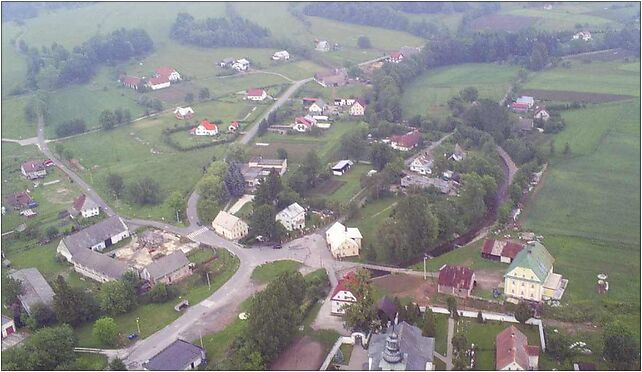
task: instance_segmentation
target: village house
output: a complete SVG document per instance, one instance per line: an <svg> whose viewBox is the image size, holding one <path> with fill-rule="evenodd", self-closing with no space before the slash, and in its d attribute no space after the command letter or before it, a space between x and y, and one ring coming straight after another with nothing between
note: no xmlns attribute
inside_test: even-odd
<svg viewBox="0 0 642 372"><path fill-rule="evenodd" d="M305 228L305 210L302 206L295 202L287 207L276 214L275 220L283 225L287 231L299 230Z"/></svg>
<svg viewBox="0 0 642 372"><path fill-rule="evenodd" d="M253 192L263 179L269 175L271 169L276 169L281 176L287 171L287 159L265 159L261 157L251 158L249 163L242 165L241 172L244 178L246 189Z"/></svg>
<svg viewBox="0 0 642 372"><path fill-rule="evenodd" d="M354 272L348 272L343 278L339 280L331 298L331 313L336 315L340 315L345 314L346 308L352 304L357 302L356 296L354 295L349 287L351 284L355 282L356 276Z"/></svg>
<svg viewBox="0 0 642 372"><path fill-rule="evenodd" d="M467 267L462 266L444 265L439 269L438 286L438 293L442 293L459 297L466 298L470 296L475 285L475 275L473 271Z"/></svg>
<svg viewBox="0 0 642 372"><path fill-rule="evenodd" d="M249 230L249 226L243 221L239 218L229 213L224 211L220 211L216 217L212 222L212 226L216 233L230 240L236 240L241 239L247 235Z"/></svg>
<svg viewBox="0 0 642 372"><path fill-rule="evenodd" d="M562 278L560 274L553 273L553 267L554 259L547 250L541 243L535 241L530 243L523 248L516 256L509 267L504 276L504 295L512 302L517 302L520 300L526 300L536 302L549 299L560 300L565 290L568 280Z"/></svg>
<svg viewBox="0 0 642 372"><path fill-rule="evenodd" d="M534 103L534 98L530 96L520 96L516 101L516 103L521 104L527 104L529 109L532 108L535 102Z"/></svg>
<svg viewBox="0 0 642 372"><path fill-rule="evenodd" d="M21 172L27 179L31 180L45 177L47 173L46 168L42 161L38 160L31 160L26 162L22 163L21 168Z"/></svg>
<svg viewBox="0 0 642 372"><path fill-rule="evenodd" d="M443 194L453 195L456 194L456 185L454 181L449 181L434 177L428 177L412 174L407 174L401 178L400 184L402 188L408 188L415 187L423 189L427 189L434 186L437 190Z"/></svg>
<svg viewBox="0 0 642 372"><path fill-rule="evenodd" d="M331 168L334 176L340 176L346 173L354 164L351 160L342 160L337 163Z"/></svg>
<svg viewBox="0 0 642 372"><path fill-rule="evenodd" d="M354 103L350 108L350 115L353 116L364 116L365 114L365 110L367 106L364 100L362 99L357 99Z"/></svg>
<svg viewBox="0 0 642 372"><path fill-rule="evenodd" d="M528 112L529 108L528 104L527 103L523 103L513 102L510 107L513 112L523 113Z"/></svg>
<svg viewBox="0 0 642 372"><path fill-rule="evenodd" d="M546 121L550 118L550 114L543 108L539 108L535 113L533 117L535 119Z"/></svg>
<svg viewBox="0 0 642 372"><path fill-rule="evenodd" d="M309 110L309 108L312 104L318 100L319 100L319 98L311 97L303 97L302 100L303 107L305 110Z"/></svg>
<svg viewBox="0 0 642 372"><path fill-rule="evenodd" d="M297 117L295 118L295 122L292 127L292 129L298 132L302 133L310 131L313 127L317 125L317 120L312 117L313 116L307 115L304 117Z"/></svg>
<svg viewBox="0 0 642 372"><path fill-rule="evenodd" d="M237 132L239 129L240 125L238 121L232 121L228 127L228 132Z"/></svg>
<svg viewBox="0 0 642 372"><path fill-rule="evenodd" d="M517 121L516 126L515 128L520 131L525 132L529 132L533 130L534 126L533 119L527 118L522 118L520 117Z"/></svg>
<svg viewBox="0 0 642 372"><path fill-rule="evenodd" d="M434 362L434 358L435 338L423 337L421 329L402 321L401 323L394 325L388 327L385 333L372 334L368 347L368 355L367 370L400 371L431 371L435 369Z"/></svg>
<svg viewBox="0 0 642 372"><path fill-rule="evenodd" d="M132 76L128 76L124 75L119 78L119 80L123 86L136 90L137 90L144 85L142 79L138 77Z"/></svg>
<svg viewBox="0 0 642 372"><path fill-rule="evenodd" d="M464 160L466 156L466 153L461 147L458 143L456 143L454 148L454 152L450 155L449 159L453 160L457 162Z"/></svg>
<svg viewBox="0 0 642 372"><path fill-rule="evenodd" d="M16 328L15 325L14 320L10 318L3 315L1 316L2 332L2 339L6 338L10 335L16 332Z"/></svg>
<svg viewBox="0 0 642 372"><path fill-rule="evenodd" d="M218 126L214 123L209 122L207 119L203 119L197 127L191 129L190 134L198 136L213 136L218 134Z"/></svg>
<svg viewBox="0 0 642 372"><path fill-rule="evenodd" d="M204 349L181 339L177 339L150 359L143 363L143 368L146 370L180 371L185 370L192 370L199 369L199 366L207 363L206 354Z"/></svg>
<svg viewBox="0 0 642 372"><path fill-rule="evenodd" d="M582 40L586 42L592 40L592 36L590 32L588 31L582 31L578 32L572 36L572 40Z"/></svg>
<svg viewBox="0 0 642 372"><path fill-rule="evenodd" d="M169 87L170 87L171 83L168 77L166 76L157 76L150 78L147 83L147 84L152 90L156 90L163 89Z"/></svg>
<svg viewBox="0 0 642 372"><path fill-rule="evenodd" d="M318 98L320 99L316 99L311 103L308 108L308 112L312 115L322 115L326 107L326 104L322 99Z"/></svg>
<svg viewBox="0 0 642 372"><path fill-rule="evenodd" d="M61 240L57 248L57 253L66 258L68 262L72 263L76 272L100 282L104 282L121 278L124 273L131 269L129 266L122 262L97 252L109 247L130 236L129 230L120 217L113 216L106 219L66 237Z"/></svg>
<svg viewBox="0 0 642 372"><path fill-rule="evenodd" d="M38 206L38 203L33 200L26 192L17 192L6 197L5 202L7 205L15 210L21 210L27 208L33 208Z"/></svg>
<svg viewBox="0 0 642 372"><path fill-rule="evenodd" d="M232 68L240 72L242 71L246 71L249 69L250 65L250 61L244 58L237 60L232 64Z"/></svg>
<svg viewBox="0 0 642 372"><path fill-rule="evenodd" d="M346 68L334 68L336 69L331 69L320 72L315 73L314 80L319 84L324 87L337 87L346 85L348 82L348 76Z"/></svg>
<svg viewBox="0 0 642 372"><path fill-rule="evenodd" d="M177 107L174 111L174 113L177 119L182 120L187 119L191 119L193 116L195 112L194 111L191 107L184 107L186 108L181 107Z"/></svg>
<svg viewBox="0 0 642 372"><path fill-rule="evenodd" d="M31 311L34 305L38 304L42 304L46 306L52 306L53 302L54 293L51 287L37 268L25 268L9 274L10 277L21 282L22 292L18 297L20 304L27 314L31 314Z"/></svg>
<svg viewBox="0 0 642 372"><path fill-rule="evenodd" d="M248 166L252 168L259 168L268 170L272 169L276 169L281 177L287 170L287 159L276 159L264 158L261 156L249 158Z"/></svg>
<svg viewBox="0 0 642 372"><path fill-rule="evenodd" d="M532 345L528 345L528 341L526 335L519 330L516 326L512 325L496 335L495 345L496 349L496 369L501 371L506 370L512 371L527 370L537 370L540 350L538 346Z"/></svg>
<svg viewBox="0 0 642 372"><path fill-rule="evenodd" d="M422 175L432 175L433 157L429 154L424 154L416 157L410 164L410 171L418 173Z"/></svg>
<svg viewBox="0 0 642 372"><path fill-rule="evenodd" d="M183 251L179 249L166 256L164 256L154 261L145 267L141 272L141 278L148 281L153 285L159 283L163 283L168 285L179 281L191 275L192 273L189 260Z"/></svg>
<svg viewBox="0 0 642 372"><path fill-rule="evenodd" d="M358 256L360 251L363 238L358 228L347 228L339 222L335 222L335 224L326 231L326 241L332 254L336 258Z"/></svg>
<svg viewBox="0 0 642 372"><path fill-rule="evenodd" d="M504 240L486 239L481 249L481 258L487 259L504 263L511 263L517 255L524 247L522 243Z"/></svg>
<svg viewBox="0 0 642 372"><path fill-rule="evenodd" d="M251 88L246 91L246 98L247 100L256 101L262 101L267 98L267 94L265 90L258 88Z"/></svg>
<svg viewBox="0 0 642 372"><path fill-rule="evenodd" d="M405 47L401 47L399 51L404 57L404 58L408 58L409 57L417 54L420 53L421 49L422 48L417 47L413 47L403 46Z"/></svg>
<svg viewBox="0 0 642 372"><path fill-rule="evenodd" d="M328 41L326 40L317 40L315 46L315 50L318 51L322 52L326 52L330 51L330 45Z"/></svg>
<svg viewBox="0 0 642 372"><path fill-rule="evenodd" d="M352 98L338 98L334 99L334 105L337 106L341 107L342 106L352 106L356 101L356 99Z"/></svg>
<svg viewBox="0 0 642 372"><path fill-rule="evenodd" d="M392 136L390 142L390 146L394 149L401 151L409 151L414 148L417 147L421 140L421 133L416 130L407 133L403 135L396 135Z"/></svg>
<svg viewBox="0 0 642 372"><path fill-rule="evenodd" d="M393 51L395 52L390 52L386 60L387 61L393 63L400 63L402 60L403 62L404 57L402 53L398 51Z"/></svg>
<svg viewBox="0 0 642 372"><path fill-rule="evenodd" d="M82 193L79 197L74 200L72 208L69 212L71 217L73 218L80 215L84 218L87 218L99 215L100 213L100 208L98 204L92 199L83 194Z"/></svg>
<svg viewBox="0 0 642 372"><path fill-rule="evenodd" d="M283 51L278 51L273 54L272 59L273 60L289 60L290 56L288 52L285 50L281 50Z"/></svg>
<svg viewBox="0 0 642 372"><path fill-rule="evenodd" d="M219 66L225 68L230 67L234 64L235 60L234 58L228 57L227 58L223 58L218 64Z"/></svg>
<svg viewBox="0 0 642 372"><path fill-rule="evenodd" d="M164 77L171 82L173 82L178 81L182 79L181 76L178 71L171 67L164 66L156 69L155 72L157 77Z"/></svg>

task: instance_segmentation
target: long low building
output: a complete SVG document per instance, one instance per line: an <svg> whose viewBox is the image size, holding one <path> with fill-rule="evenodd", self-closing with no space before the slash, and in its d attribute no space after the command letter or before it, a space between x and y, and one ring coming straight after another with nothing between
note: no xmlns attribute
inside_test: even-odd
<svg viewBox="0 0 642 372"><path fill-rule="evenodd" d="M53 303L54 292L51 287L47 282L37 268L25 268L9 274L10 277L21 282L22 293L17 297L26 313L31 315L31 310L33 306L40 303L50 307Z"/></svg>

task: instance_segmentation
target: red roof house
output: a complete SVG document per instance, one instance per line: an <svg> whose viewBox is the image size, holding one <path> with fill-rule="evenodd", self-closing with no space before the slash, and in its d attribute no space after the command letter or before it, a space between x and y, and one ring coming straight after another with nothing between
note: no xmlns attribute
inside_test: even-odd
<svg viewBox="0 0 642 372"><path fill-rule="evenodd" d="M391 52L389 55L388 61L394 63L398 63L402 61L404 57L401 52L397 51L393 51L395 52Z"/></svg>
<svg viewBox="0 0 642 372"><path fill-rule="evenodd" d="M465 298L470 296L475 282L475 276L473 271L467 267L459 266L444 265L439 271L438 284L438 292Z"/></svg>
<svg viewBox="0 0 642 372"><path fill-rule="evenodd" d="M24 162L21 166L21 173L28 179L35 179L47 176L46 175L46 168L42 160L29 160L31 161Z"/></svg>
<svg viewBox="0 0 642 372"><path fill-rule="evenodd" d="M307 117L296 117L293 129L299 132L305 132L310 130L316 125L316 121L311 117L309 116L305 116Z"/></svg>
<svg viewBox="0 0 642 372"><path fill-rule="evenodd" d="M246 98L250 100L260 101L264 100L267 96L267 94L264 89L256 88L251 88L247 90L246 94Z"/></svg>
<svg viewBox="0 0 642 372"><path fill-rule="evenodd" d="M520 112L526 112L528 111L530 107L528 103L522 103L514 102L511 104L511 108L513 111Z"/></svg>
<svg viewBox="0 0 642 372"><path fill-rule="evenodd" d="M201 136L206 136L204 135L210 136L218 134L218 127L215 123L211 123L206 119L205 119L201 121L201 123L196 127L191 129L190 132L191 134Z"/></svg>
<svg viewBox="0 0 642 372"><path fill-rule="evenodd" d="M496 335L496 370L537 370L539 354L539 346L529 346L527 338L516 326L512 325Z"/></svg>
<svg viewBox="0 0 642 372"><path fill-rule="evenodd" d="M236 132L239 128L239 123L236 121L232 121L234 122L231 122L228 128L228 131L232 132Z"/></svg>
<svg viewBox="0 0 642 372"><path fill-rule="evenodd" d="M152 90L155 90L165 88L170 86L170 81L168 77L169 76L155 76L157 77L153 77L148 80L148 84Z"/></svg>
<svg viewBox="0 0 642 372"><path fill-rule="evenodd" d="M511 263L516 256L524 247L522 243L511 241L502 240L486 239L481 249L481 256L484 258L505 263Z"/></svg>
<svg viewBox="0 0 642 372"><path fill-rule="evenodd" d="M331 299L331 312L334 314L344 314L346 305L357 301L356 297L349 288L350 285L356 281L356 275L354 272L350 272L343 277L343 278L339 280L337 285L333 292Z"/></svg>
<svg viewBox="0 0 642 372"><path fill-rule="evenodd" d="M164 67L160 67L155 70L156 74L156 76L161 77L166 77L168 80L173 81L179 80L181 79L180 75L175 69L171 67L163 66Z"/></svg>
<svg viewBox="0 0 642 372"><path fill-rule="evenodd" d="M415 147L419 144L421 138L421 134L416 130L402 135L398 135L392 136L391 141L391 147L398 150L403 151L408 151Z"/></svg>
<svg viewBox="0 0 642 372"><path fill-rule="evenodd" d="M120 82L125 86L132 89L138 90L142 84L142 79L138 77L132 76L123 76L120 78Z"/></svg>

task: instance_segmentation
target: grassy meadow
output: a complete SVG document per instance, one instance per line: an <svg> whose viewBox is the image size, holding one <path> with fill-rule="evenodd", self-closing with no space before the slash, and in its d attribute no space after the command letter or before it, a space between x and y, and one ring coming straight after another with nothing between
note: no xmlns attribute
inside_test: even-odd
<svg viewBox="0 0 642 372"><path fill-rule="evenodd" d="M616 27L622 25L609 17L605 16L603 12L609 5L608 3L572 2L567 3L555 3L551 10L543 9L545 3L503 3L499 14L504 15L511 15L532 17L536 18L533 28L543 29L551 31L575 30L578 23L584 25L592 30L597 29L602 29L608 26ZM630 14L636 13L629 9Z"/></svg>
<svg viewBox="0 0 642 372"><path fill-rule="evenodd" d="M19 96L9 98L2 101L2 104L5 105L5 109L1 113L2 121L1 130L1 134L2 138L15 139L23 139L36 136L36 131L37 127L36 123L31 123L26 120L24 114L24 109L31 96Z"/></svg>

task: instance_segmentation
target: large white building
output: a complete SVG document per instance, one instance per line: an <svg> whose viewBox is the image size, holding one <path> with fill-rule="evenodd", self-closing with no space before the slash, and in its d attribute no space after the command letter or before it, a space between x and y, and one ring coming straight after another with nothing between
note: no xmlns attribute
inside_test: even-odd
<svg viewBox="0 0 642 372"><path fill-rule="evenodd" d="M273 54L272 59L273 60L289 60L290 56L288 52L285 50L281 50L283 51L278 51Z"/></svg>
<svg viewBox="0 0 642 372"><path fill-rule="evenodd" d="M279 222L289 231L297 230L305 228L305 209L296 202L284 209L277 213L275 219Z"/></svg>
<svg viewBox="0 0 642 372"><path fill-rule="evenodd" d="M244 237L248 234L249 230L249 226L243 221L239 218L229 213L224 211L220 211L212 223L212 227L213 227L216 233L230 240L236 240L240 239Z"/></svg>
<svg viewBox="0 0 642 372"><path fill-rule="evenodd" d="M345 314L346 308L352 304L357 302L355 295L351 292L350 286L355 280L355 272L350 272L343 277L343 278L339 280L331 298L331 313L337 315Z"/></svg>
<svg viewBox="0 0 642 372"><path fill-rule="evenodd" d="M79 214L85 218L96 216L100 214L100 209L97 203L92 199L88 197L84 194L82 194L77 198L75 199L70 214L73 218Z"/></svg>
<svg viewBox="0 0 642 372"><path fill-rule="evenodd" d="M358 256L361 248L362 236L358 228L347 228L339 222L335 222L335 224L326 231L326 241L332 254L336 258Z"/></svg>

